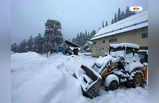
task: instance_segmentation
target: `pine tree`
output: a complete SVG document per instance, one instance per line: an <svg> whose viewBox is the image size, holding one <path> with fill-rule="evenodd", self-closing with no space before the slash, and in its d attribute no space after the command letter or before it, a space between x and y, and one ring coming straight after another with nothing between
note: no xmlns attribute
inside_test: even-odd
<svg viewBox="0 0 159 103"><path fill-rule="evenodd" d="M42 37L40 33L39 33L38 37L38 41L39 43L38 45L39 53L41 53L42 55L43 51L43 44L44 42Z"/></svg>
<svg viewBox="0 0 159 103"><path fill-rule="evenodd" d="M41 53L42 55L43 51L41 50L43 50L42 46L43 44L43 40L40 33L39 32L38 37L37 35L34 39L34 43L35 47L34 47L36 52L39 53Z"/></svg>
<svg viewBox="0 0 159 103"><path fill-rule="evenodd" d="M29 51L33 51L33 37L31 35L27 43L28 52Z"/></svg>
<svg viewBox="0 0 159 103"><path fill-rule="evenodd" d="M114 22L114 19L112 19L111 24L115 23Z"/></svg>
<svg viewBox="0 0 159 103"><path fill-rule="evenodd" d="M121 20L125 18L126 18L124 11L122 11L121 16Z"/></svg>
<svg viewBox="0 0 159 103"><path fill-rule="evenodd" d="M106 26L108 26L108 22L106 20L105 25Z"/></svg>
<svg viewBox="0 0 159 103"><path fill-rule="evenodd" d="M25 39L20 43L19 47L19 51L20 53L25 52L27 52L27 44Z"/></svg>
<svg viewBox="0 0 159 103"><path fill-rule="evenodd" d="M118 21L121 20L121 11L119 7L118 10L118 16L117 17Z"/></svg>
<svg viewBox="0 0 159 103"><path fill-rule="evenodd" d="M118 18L116 13L115 12L114 19L114 23L118 21Z"/></svg>
<svg viewBox="0 0 159 103"><path fill-rule="evenodd" d="M85 43L93 37L96 33L96 32L94 29L91 33L87 32L87 30L84 31L86 32L82 32L78 33L76 37L72 39L72 42L77 44L82 47L84 44L85 46Z"/></svg>
<svg viewBox="0 0 159 103"><path fill-rule="evenodd" d="M11 46L11 51L16 52L18 52L18 47L16 43L13 43Z"/></svg>
<svg viewBox="0 0 159 103"><path fill-rule="evenodd" d="M47 49L45 49L45 52L47 52L47 55L49 51L53 52L51 51L57 51L58 47L62 44L63 40L63 37L61 32L62 26L61 28L61 23L59 21L55 20L47 20L46 25L45 23L46 28L44 36L44 39L45 45Z"/></svg>
<svg viewBox="0 0 159 103"><path fill-rule="evenodd" d="M102 23L102 28L106 27L105 26L104 20Z"/></svg>
<svg viewBox="0 0 159 103"><path fill-rule="evenodd" d="M129 17L130 15L130 11L128 6L127 5L125 13L125 17Z"/></svg>

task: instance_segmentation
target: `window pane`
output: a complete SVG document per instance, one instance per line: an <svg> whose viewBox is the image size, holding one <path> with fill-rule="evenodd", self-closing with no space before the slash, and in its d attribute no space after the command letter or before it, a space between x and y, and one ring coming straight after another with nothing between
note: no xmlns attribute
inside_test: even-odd
<svg viewBox="0 0 159 103"><path fill-rule="evenodd" d="M148 34L147 33L143 33L142 36L142 38L148 38Z"/></svg>
<svg viewBox="0 0 159 103"><path fill-rule="evenodd" d="M110 44L112 42L117 42L117 38L113 38L109 40Z"/></svg>

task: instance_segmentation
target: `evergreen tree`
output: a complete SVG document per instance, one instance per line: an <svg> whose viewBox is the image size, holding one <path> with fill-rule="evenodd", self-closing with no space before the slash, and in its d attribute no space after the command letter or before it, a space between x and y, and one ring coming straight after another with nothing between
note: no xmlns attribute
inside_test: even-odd
<svg viewBox="0 0 159 103"><path fill-rule="evenodd" d="M95 29L94 31L93 29L90 34L91 39L96 33Z"/></svg>
<svg viewBox="0 0 159 103"><path fill-rule="evenodd" d="M130 12L129 7L127 5L125 13L125 17L129 17L131 15Z"/></svg>
<svg viewBox="0 0 159 103"><path fill-rule="evenodd" d="M114 19L112 19L111 24L115 23L114 22Z"/></svg>
<svg viewBox="0 0 159 103"><path fill-rule="evenodd" d="M13 43L11 46L11 51L16 52L18 52L18 47L16 43Z"/></svg>
<svg viewBox="0 0 159 103"><path fill-rule="evenodd" d="M72 42L76 44L77 44L82 47L83 46L87 43L86 42L90 40L96 33L95 29L94 31L93 29L90 33L88 32L87 31L78 33L76 37L72 39Z"/></svg>
<svg viewBox="0 0 159 103"><path fill-rule="evenodd" d="M43 52L43 40L40 33L39 32L38 36L36 36L34 40L35 50L36 52L41 53Z"/></svg>
<svg viewBox="0 0 159 103"><path fill-rule="evenodd" d="M114 19L114 23L118 21L118 18L116 13L115 12Z"/></svg>
<svg viewBox="0 0 159 103"><path fill-rule="evenodd" d="M108 22L106 20L105 25L106 26L108 26Z"/></svg>
<svg viewBox="0 0 159 103"><path fill-rule="evenodd" d="M121 20L121 10L122 9L118 8L118 16L117 17L118 21Z"/></svg>
<svg viewBox="0 0 159 103"><path fill-rule="evenodd" d="M33 37L31 35L28 41L27 40L27 45L28 51L33 51Z"/></svg>
<svg viewBox="0 0 159 103"><path fill-rule="evenodd" d="M55 20L47 20L46 25L45 23L46 28L44 36L44 42L47 49L43 50L48 54L49 50L50 52L54 51L57 51L58 47L62 44L63 40L63 37L61 31L62 26L61 28L61 23L59 21Z"/></svg>
<svg viewBox="0 0 159 103"><path fill-rule="evenodd" d="M105 26L104 20L102 23L102 28L106 27Z"/></svg>
<svg viewBox="0 0 159 103"><path fill-rule="evenodd" d="M25 39L20 43L19 47L19 51L20 53L23 52L27 52L27 44Z"/></svg>
<svg viewBox="0 0 159 103"><path fill-rule="evenodd" d="M33 38L31 35L30 38L29 37L28 41L24 39L19 45L15 44L15 43L11 45L11 50L14 51L21 52L34 51L38 53L47 53L47 55L49 51L52 51L52 49L57 50L59 46L63 43L63 38L61 30L62 29L61 24L59 21L55 20L47 20L46 24L45 25L46 29L45 30L44 36L41 36L40 32L36 37Z"/></svg>
<svg viewBox="0 0 159 103"><path fill-rule="evenodd" d="M125 18L126 18L124 11L122 11L120 19L121 20Z"/></svg>

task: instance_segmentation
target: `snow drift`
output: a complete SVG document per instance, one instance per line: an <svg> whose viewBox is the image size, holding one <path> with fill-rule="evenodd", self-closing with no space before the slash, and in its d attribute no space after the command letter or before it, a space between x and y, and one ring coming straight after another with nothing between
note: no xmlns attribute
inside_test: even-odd
<svg viewBox="0 0 159 103"><path fill-rule="evenodd" d="M146 103L146 96L148 96L148 92L147 89L140 88L132 89L119 89L115 91L111 91L107 92L103 90L101 90L101 95L93 99L90 99L82 96L82 94L80 86L79 81L72 76L74 73L79 74L80 74L81 70L80 68L81 64L88 65L86 66L91 66L96 60L97 59L87 56L67 56L60 54L54 54L48 58L45 57L33 52L30 52L26 53L17 53L12 55L11 58L11 63L12 85L12 102L15 103L105 103L103 102L112 103Z"/></svg>

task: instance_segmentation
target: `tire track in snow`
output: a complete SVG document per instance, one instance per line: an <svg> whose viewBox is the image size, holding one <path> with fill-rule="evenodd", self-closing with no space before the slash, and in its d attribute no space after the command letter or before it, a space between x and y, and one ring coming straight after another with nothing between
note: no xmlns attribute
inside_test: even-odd
<svg viewBox="0 0 159 103"><path fill-rule="evenodd" d="M14 99L15 103L20 103L24 102L26 97L24 95L15 95L18 94L27 93L31 92L33 94L26 96L30 99L27 101L31 101L28 103L48 103L49 101L52 97L52 94L54 90L55 92L57 88L58 90L59 85L63 84L62 83L61 81L65 82L66 81L62 79L64 79L61 73L62 72L58 70L58 69L53 66L56 64L52 63L53 64L49 63L46 63L46 64L42 71L39 72L41 73L38 73L35 77L30 80L25 82L20 88L16 88L18 89L14 92L13 101ZM35 92L38 92L39 94L38 96ZM54 67L52 68L49 67ZM57 78L54 77L59 77ZM34 91L31 91L32 90Z"/></svg>
<svg viewBox="0 0 159 103"><path fill-rule="evenodd" d="M56 82L55 86L51 87L47 93L48 94L44 94L46 95L44 96L42 101L40 102L43 103L50 103L52 99L62 94L60 93L66 88L67 82L67 81L66 77L67 79L66 75L67 75L69 71L65 70L65 63L64 62L60 62L57 64L52 63L52 65L50 62L50 67L51 65L55 67L54 69L58 69L56 70L59 71L61 78L59 78ZM58 59L57 60L58 62Z"/></svg>
<svg viewBox="0 0 159 103"><path fill-rule="evenodd" d="M62 78L59 79L58 82L56 83L56 87L52 87L48 93L44 96L44 98L41 103L55 103L55 101L58 103L59 102L63 101L63 102L69 101L69 99L68 98L70 98L70 97L68 97L68 96L73 94L74 95L75 94L75 97L77 98L77 97L79 97L78 93L81 93L80 96L83 96L81 95L82 94L80 90L80 88L77 87L81 87L75 83L77 83L77 80L72 76L71 72L68 70L67 65L65 64L65 62L61 62L61 63L56 64L56 69L58 69L61 73L62 74ZM77 91L80 91L80 92L77 92ZM68 98L65 98L65 97L68 97ZM53 99L53 102L52 102ZM55 92L55 91L57 91ZM74 90L75 90L75 91ZM70 94L71 93L71 94ZM78 96L77 95L78 95ZM65 98L65 99L64 98Z"/></svg>
<svg viewBox="0 0 159 103"><path fill-rule="evenodd" d="M80 86L78 81L72 77L71 73L74 72L80 68L78 67L82 64L88 65L91 64L94 59L82 56L75 57L71 57L60 55L54 55L51 57L47 58L47 60L44 65L44 67L42 67L40 63L35 64L35 68L41 68L37 71L39 72L33 71L31 71L31 76L32 76L31 80L23 82L25 83L21 85L15 90L14 88L13 99L12 103L102 103L106 102L111 103L133 103L131 102L138 103L145 103L144 99L147 93L146 90L144 90L140 88L124 90L119 90L111 92L102 91L101 96L100 96L93 99L89 99L85 97L83 97L81 91ZM36 61L35 60L31 60L28 58L26 59L29 59L28 64L24 65L27 66L32 64ZM19 60L15 61L15 65L19 65ZM35 59L39 59L39 57L34 57ZM30 68L27 70L31 70ZM22 72L26 72L24 71L22 70ZM24 78L21 79L24 80ZM31 57L32 59L32 54Z"/></svg>
<svg viewBox="0 0 159 103"><path fill-rule="evenodd" d="M62 92L64 85L62 84L65 84L66 80L65 82L65 78L62 77L62 79L61 77L55 85L57 85L52 87L52 89L51 87L48 93L44 96L42 102L40 103L50 103L51 100L60 93L61 90ZM56 92L55 93L55 91L56 91Z"/></svg>

